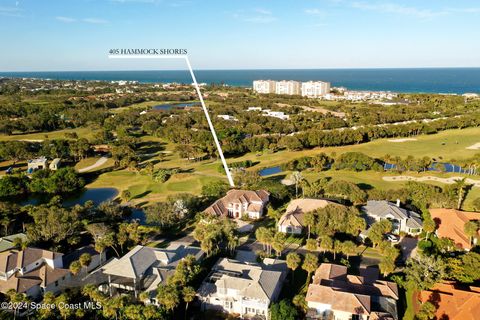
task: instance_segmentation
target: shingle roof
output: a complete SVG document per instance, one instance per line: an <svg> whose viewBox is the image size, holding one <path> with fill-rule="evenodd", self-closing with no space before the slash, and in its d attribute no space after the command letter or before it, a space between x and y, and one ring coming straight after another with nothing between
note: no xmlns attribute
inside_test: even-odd
<svg viewBox="0 0 480 320"><path fill-rule="evenodd" d="M19 269L25 267L38 260L42 258L53 260L55 258L63 256L63 254L41 249L28 247L21 251L17 250L12 250L0 253L0 272L7 272L14 269L15 267Z"/></svg>
<svg viewBox="0 0 480 320"><path fill-rule="evenodd" d="M296 199L291 201L287 207L285 212L279 220L278 224L284 226L304 226L304 214L313 211L317 209L326 207L328 204L333 203L326 200L314 199L302 198L304 199Z"/></svg>
<svg viewBox="0 0 480 320"><path fill-rule="evenodd" d="M181 243L177 243L173 242L168 248L164 249L142 246L138 245L124 256L119 259L115 259L103 266L103 273L134 279L135 278L142 278L145 273L149 268L171 265L175 265L183 258L189 254L191 254L199 258L203 253L200 248L191 247Z"/></svg>
<svg viewBox="0 0 480 320"><path fill-rule="evenodd" d="M375 216L381 218L387 218L388 216L392 216L396 219L401 220L406 220L406 223L409 228L422 228L422 222L421 218L419 214L413 211L407 210L399 207L393 203L388 201L380 200L367 200L367 205L362 208L368 215Z"/></svg>
<svg viewBox="0 0 480 320"><path fill-rule="evenodd" d="M23 240L26 240L27 236L23 233L17 233L19 234L15 234L7 236L0 238L0 252L3 252L12 249L14 249L14 247L13 243L16 238L19 238Z"/></svg>

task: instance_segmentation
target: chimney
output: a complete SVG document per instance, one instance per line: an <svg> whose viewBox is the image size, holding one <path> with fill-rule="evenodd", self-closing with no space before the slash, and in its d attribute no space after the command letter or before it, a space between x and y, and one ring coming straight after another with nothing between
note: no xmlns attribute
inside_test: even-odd
<svg viewBox="0 0 480 320"><path fill-rule="evenodd" d="M397 198L396 202L396 206L400 208L401 203L399 198L398 200Z"/></svg>

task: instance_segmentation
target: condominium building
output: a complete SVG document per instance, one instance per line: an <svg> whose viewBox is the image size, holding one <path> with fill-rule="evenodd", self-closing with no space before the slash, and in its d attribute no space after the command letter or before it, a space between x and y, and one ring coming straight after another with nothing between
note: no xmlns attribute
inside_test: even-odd
<svg viewBox="0 0 480 320"><path fill-rule="evenodd" d="M301 86L301 92L302 96L305 96L311 98L316 98L321 97L329 93L330 91L330 84L329 82L317 81L310 81L306 82L303 82Z"/></svg>
<svg viewBox="0 0 480 320"><path fill-rule="evenodd" d="M280 81L276 82L275 92L276 94L295 95L300 95L301 93L301 83L297 81L289 80L290 81L282 80L284 81Z"/></svg>
<svg viewBox="0 0 480 320"><path fill-rule="evenodd" d="M276 85L276 81L270 80L256 80L254 81L253 82L253 88L255 92L260 93L266 94L271 93L275 93Z"/></svg>

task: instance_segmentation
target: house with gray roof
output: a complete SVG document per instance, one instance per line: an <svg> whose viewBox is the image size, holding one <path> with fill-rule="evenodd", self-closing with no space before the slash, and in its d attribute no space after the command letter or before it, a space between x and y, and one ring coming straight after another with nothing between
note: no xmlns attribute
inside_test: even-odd
<svg viewBox="0 0 480 320"><path fill-rule="evenodd" d="M401 208L399 199L396 204L385 200L369 200L366 205L362 207L362 210L365 214L367 223L369 226L375 222L384 219L391 220L393 229L392 232L396 234L403 232L412 235L416 235L420 233L423 225L420 214L416 212L402 208Z"/></svg>
<svg viewBox="0 0 480 320"><path fill-rule="evenodd" d="M25 242L27 241L27 236L23 233L19 233L15 234L6 236L0 238L0 252L4 252L12 249L16 249L14 243L17 238Z"/></svg>
<svg viewBox="0 0 480 320"><path fill-rule="evenodd" d="M156 290L159 284L164 281L173 274L178 263L188 255L194 256L197 261L201 260L205 254L200 248L189 246L188 244L179 242L173 242L165 249L157 248L138 245L125 255L119 259L115 258L110 261L101 268L104 275L108 276L108 289L111 296L116 292L128 291L134 293L136 297L140 292L145 291L151 294L151 302L155 303L154 298Z"/></svg>
<svg viewBox="0 0 480 320"><path fill-rule="evenodd" d="M269 305L277 300L287 273L286 261L275 259L264 259L262 263L252 262L250 258L245 261L232 259L222 258L215 265L197 292L197 296L201 303L201 310L216 310L233 314L238 314L243 318L268 319ZM237 255L237 259L240 258L246 255Z"/></svg>

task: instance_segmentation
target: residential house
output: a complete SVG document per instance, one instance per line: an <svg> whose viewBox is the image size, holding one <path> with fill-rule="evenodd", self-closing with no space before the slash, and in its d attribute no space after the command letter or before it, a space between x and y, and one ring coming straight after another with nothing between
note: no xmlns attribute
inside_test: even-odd
<svg viewBox="0 0 480 320"><path fill-rule="evenodd" d="M3 252L8 250L15 249L15 247L14 242L16 238L23 240L21 241L25 241L27 240L27 236L23 233L17 233L19 234L15 234L6 236L0 238L0 252Z"/></svg>
<svg viewBox="0 0 480 320"><path fill-rule="evenodd" d="M399 298L398 288L395 283L381 280L378 280L378 269L372 268L360 269L360 275L348 275L346 266L327 263L322 263L316 271L311 284L309 285L306 297L307 304L309 309L307 313L307 319L363 320L374 319L398 319L397 308L396 302Z"/></svg>
<svg viewBox="0 0 480 320"><path fill-rule="evenodd" d="M384 219L391 220L393 229L392 232L396 234L403 232L412 235L418 235L422 230L423 224L420 215L414 211L401 208L399 199L396 204L383 200L367 200L367 205L362 207L362 211L366 214L366 219L369 226L375 222Z"/></svg>
<svg viewBox="0 0 480 320"><path fill-rule="evenodd" d="M127 291L134 292L135 296L138 296L139 292L145 291L151 294L151 302L155 303L155 298L156 290L159 284L166 281L167 278L173 274L176 267L179 262L188 255L193 255L197 260L201 260L205 254L200 248L189 246L188 244L179 242L173 242L165 249L163 249L138 245L125 255L118 259L116 257L102 267L103 274L108 276L108 290L111 295L116 291Z"/></svg>
<svg viewBox="0 0 480 320"><path fill-rule="evenodd" d="M39 158L27 160L27 172L30 173L34 172L34 171L47 168L47 161L46 157L39 157Z"/></svg>
<svg viewBox="0 0 480 320"><path fill-rule="evenodd" d="M56 158L52 160L52 161L49 165L49 169L53 171L55 171L59 169L61 164L61 158Z"/></svg>
<svg viewBox="0 0 480 320"><path fill-rule="evenodd" d="M420 300L423 304L428 301L436 306L435 319L463 320L470 319L478 319L480 314L480 287L475 287L452 282L437 283L432 289L423 291L420 294Z"/></svg>
<svg viewBox="0 0 480 320"><path fill-rule="evenodd" d="M210 273L204 281L197 292L197 295L201 303L201 310L215 310L238 315L242 318L269 319L269 307L271 303L276 301L279 295L287 273L287 269L286 262L282 260L270 259L264 259L262 263L258 263L249 259L245 261L241 260L222 258L215 264ZM237 259L242 259L239 257L245 255L237 255Z"/></svg>
<svg viewBox="0 0 480 320"><path fill-rule="evenodd" d="M258 219L263 215L263 211L269 200L269 192L262 190L253 191L247 190L238 190L229 190L225 196L215 202L204 211L208 213L219 216L227 216L233 218L239 218L246 216L252 219Z"/></svg>
<svg viewBox="0 0 480 320"><path fill-rule="evenodd" d="M292 200L286 208L286 212L282 215L277 224L278 231L291 234L301 234L306 226L304 222L304 214L325 207L332 202L326 200L312 199L305 198L303 199L298 199Z"/></svg>
<svg viewBox="0 0 480 320"><path fill-rule="evenodd" d="M436 234L439 238L445 237L453 240L457 248L466 250L470 250L472 246L478 244L478 237L480 237L480 229L478 232L478 236L471 239L465 234L464 227L468 221L480 221L480 213L476 212L469 212L452 209L446 209L440 208L438 209L429 209L432 218L437 225Z"/></svg>
<svg viewBox="0 0 480 320"><path fill-rule="evenodd" d="M32 298L37 298L46 292L51 292L56 293L60 291L64 282L68 281L70 274L69 270L63 268L62 261L63 254L35 248L28 247L21 251L17 250L11 250L0 253L0 292L6 293L10 289L14 289L18 293L23 293Z"/></svg>
<svg viewBox="0 0 480 320"><path fill-rule="evenodd" d="M268 109L264 109L266 110L263 110L263 116L267 116L277 118L281 120L288 120L290 116L281 111L273 111Z"/></svg>
<svg viewBox="0 0 480 320"><path fill-rule="evenodd" d="M93 245L88 245L75 250L67 254L62 256L62 263L65 268L69 268L71 263L80 259L80 256L84 254L89 254L91 258L90 264L86 267L86 271L89 272L93 271L105 262L106 258L105 254L101 254L97 251Z"/></svg>
<svg viewBox="0 0 480 320"><path fill-rule="evenodd" d="M217 115L217 117L223 119L227 121L238 121L238 119L231 115L223 114L221 115Z"/></svg>

